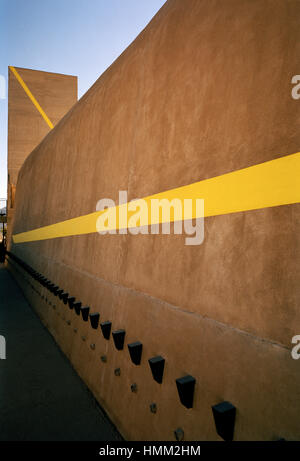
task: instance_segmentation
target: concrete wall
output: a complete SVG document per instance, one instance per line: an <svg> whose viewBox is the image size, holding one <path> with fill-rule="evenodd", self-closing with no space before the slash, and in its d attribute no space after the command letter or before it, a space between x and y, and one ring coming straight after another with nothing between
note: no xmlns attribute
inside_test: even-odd
<svg viewBox="0 0 300 461"><path fill-rule="evenodd" d="M32 102L9 67L8 74L8 190L8 233L10 238L11 230L11 225L13 217L16 185L19 171L25 160L31 152L49 132L50 128L42 116ZM77 100L77 77L66 75L39 71L17 67L16 70L46 114L54 126L61 119Z"/></svg>
<svg viewBox="0 0 300 461"><path fill-rule="evenodd" d="M14 245L12 251L100 315L102 321L111 320L115 329L126 329L125 344L139 340L144 344L141 366L132 365L127 348L117 352L112 340L106 341L99 330L93 330L60 302L49 300L57 305L55 310L24 282L20 274L16 275L27 296L79 373L127 439L173 440L176 427L183 427L186 440L218 440L210 406L226 399L238 407L234 440L299 439L300 364L291 358L291 337L300 333L299 232L300 205L296 204L207 218L205 222L205 240L201 246L184 246L184 235L85 235ZM30 155L20 171L17 189L14 234L93 212L99 199L106 197L117 200L119 190L127 190L131 200L297 152L300 144L300 103L291 98L291 77L299 72L300 32L300 2L292 0L209 0L172 0L167 2L147 27ZM179 400L174 379L187 374L196 377L194 408L186 409ZM163 385L152 380L147 360L161 354L166 360ZM159 410L154 415L148 408L153 401ZM134 382L138 384L138 393L132 393L129 386ZM113 371L119 367L122 375L116 378ZM103 355L107 355L107 363L100 362Z"/></svg>

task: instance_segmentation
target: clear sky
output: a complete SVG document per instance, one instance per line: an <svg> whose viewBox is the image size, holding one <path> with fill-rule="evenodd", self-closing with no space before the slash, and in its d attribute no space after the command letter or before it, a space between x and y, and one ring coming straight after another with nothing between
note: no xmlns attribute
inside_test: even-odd
<svg viewBox="0 0 300 461"><path fill-rule="evenodd" d="M82 96L94 82L137 36L166 1L164 0L53 0L49 2L45 0L0 0L0 84L4 76L7 83L7 69L9 65L78 76L78 98ZM6 99L0 99L0 198L6 197L7 171L7 84L6 85Z"/></svg>

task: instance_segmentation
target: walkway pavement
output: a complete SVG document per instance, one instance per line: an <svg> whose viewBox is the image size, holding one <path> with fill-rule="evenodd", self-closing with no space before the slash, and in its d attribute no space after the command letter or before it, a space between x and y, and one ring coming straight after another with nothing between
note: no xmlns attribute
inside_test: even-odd
<svg viewBox="0 0 300 461"><path fill-rule="evenodd" d="M18 286L8 271L0 264L0 334L6 338L6 360L0 360L0 440L32 440L105 441L122 440L119 434L98 405L92 395L71 366L37 316L31 309Z"/></svg>

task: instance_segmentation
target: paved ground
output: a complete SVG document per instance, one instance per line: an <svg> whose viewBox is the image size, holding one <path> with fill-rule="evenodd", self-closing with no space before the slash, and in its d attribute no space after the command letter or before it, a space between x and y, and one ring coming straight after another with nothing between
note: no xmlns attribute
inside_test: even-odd
<svg viewBox="0 0 300 461"><path fill-rule="evenodd" d="M6 338L6 360L0 360L0 440L63 440L104 441L121 440L120 436L99 407L86 387L28 304L19 288L8 271L0 264L0 334Z"/></svg>

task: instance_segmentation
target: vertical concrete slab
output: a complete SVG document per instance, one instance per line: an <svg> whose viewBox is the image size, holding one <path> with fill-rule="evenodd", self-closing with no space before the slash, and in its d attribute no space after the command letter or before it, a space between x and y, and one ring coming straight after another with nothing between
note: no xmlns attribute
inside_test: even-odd
<svg viewBox="0 0 300 461"><path fill-rule="evenodd" d="M25 160L31 152L49 132L51 129L28 96L9 66L8 71L8 160L7 164L8 170L7 211L8 217L8 241L10 240L11 226L15 205L15 195L18 176L19 171ZM40 71L15 67L16 70L54 126L56 125L77 100L77 77L75 76Z"/></svg>

